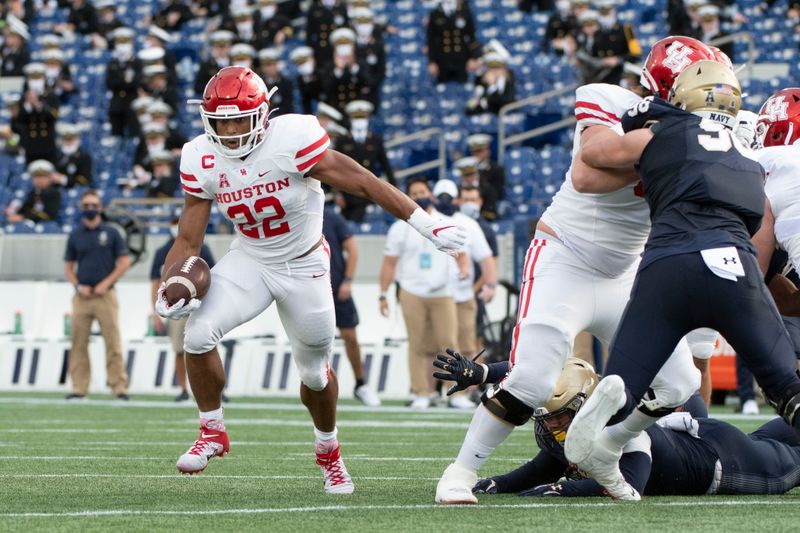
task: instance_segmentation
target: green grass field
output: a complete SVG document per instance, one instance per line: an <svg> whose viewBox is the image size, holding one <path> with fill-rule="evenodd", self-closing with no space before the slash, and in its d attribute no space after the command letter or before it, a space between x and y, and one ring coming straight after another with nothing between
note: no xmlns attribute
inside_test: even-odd
<svg viewBox="0 0 800 533"><path fill-rule="evenodd" d="M232 442L232 454L212 460L206 473L198 476L178 476L174 461L197 436L195 406L175 404L166 398L137 398L128 404L102 397L79 403L65 403L60 395L0 394L0 531L381 531L450 532L494 530L529 531L670 531L743 531L800 532L800 489L779 497L722 497L648 498L636 505L597 498L564 500L521 498L509 495L480 497L480 506L441 507L432 503L437 478L456 454L471 414L440 409L413 413L397 404L370 410L345 400L340 411L339 433L345 459L356 484L356 494L347 496L324 495L320 473L313 457L311 424L299 401L236 399L226 408L226 422ZM482 473L488 475L504 472L531 458L535 451L530 427L517 430L489 461ZM764 419L736 423L745 430L755 429Z"/></svg>

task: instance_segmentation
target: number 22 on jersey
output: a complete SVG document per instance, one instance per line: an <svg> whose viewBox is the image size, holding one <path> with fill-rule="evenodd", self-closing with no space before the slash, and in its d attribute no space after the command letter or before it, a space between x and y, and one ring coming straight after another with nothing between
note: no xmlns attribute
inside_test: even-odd
<svg viewBox="0 0 800 533"><path fill-rule="evenodd" d="M270 196L257 199L253 204L252 210L247 204L237 204L229 206L226 212L228 217L236 223L241 234L252 239L268 238L277 236L290 232L288 221L284 221L276 225L271 224L285 217L286 213L278 198Z"/></svg>

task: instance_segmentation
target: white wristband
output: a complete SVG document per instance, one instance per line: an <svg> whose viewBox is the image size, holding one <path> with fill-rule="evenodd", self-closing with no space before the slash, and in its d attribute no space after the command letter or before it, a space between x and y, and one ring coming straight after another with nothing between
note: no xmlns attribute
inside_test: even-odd
<svg viewBox="0 0 800 533"><path fill-rule="evenodd" d="M415 230L424 235L427 235L431 228L435 223L434 219L425 211L418 206L412 213L410 217L408 218L407 223L412 226Z"/></svg>

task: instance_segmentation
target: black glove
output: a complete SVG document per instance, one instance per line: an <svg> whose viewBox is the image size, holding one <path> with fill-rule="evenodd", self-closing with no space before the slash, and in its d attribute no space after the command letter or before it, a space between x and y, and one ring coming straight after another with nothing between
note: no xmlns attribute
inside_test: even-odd
<svg viewBox="0 0 800 533"><path fill-rule="evenodd" d="M488 478L479 480L472 489L473 494L496 494L501 491L499 491L499 487L494 478Z"/></svg>
<svg viewBox="0 0 800 533"><path fill-rule="evenodd" d="M534 487L518 493L518 496L535 497L546 497L563 496L563 486L559 483L555 483L551 484L545 484Z"/></svg>
<svg viewBox="0 0 800 533"><path fill-rule="evenodd" d="M445 372L433 372L433 377L443 381L454 381L457 383L446 392L448 396L454 393L468 388L469 386L482 384L485 380L486 373L483 365L474 362L483 352L480 353L471 361L463 357L462 355L450 348L446 348L447 355L442 354L438 354L436 359L433 363L434 366L443 370Z"/></svg>

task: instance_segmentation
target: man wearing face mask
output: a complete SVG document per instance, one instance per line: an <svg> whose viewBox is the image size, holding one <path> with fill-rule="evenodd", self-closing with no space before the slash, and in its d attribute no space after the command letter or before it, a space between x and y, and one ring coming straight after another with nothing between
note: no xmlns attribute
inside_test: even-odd
<svg viewBox="0 0 800 533"><path fill-rule="evenodd" d="M701 32L699 40L707 44L712 40L719 39L728 35L728 34L720 29L720 9L716 5L708 4L699 8L698 13L700 20L700 28ZM734 57L734 43L731 42L719 45L719 49L729 57Z"/></svg>
<svg viewBox="0 0 800 533"><path fill-rule="evenodd" d="M169 336L172 348L175 353L175 374L178 385L181 389L180 393L175 399L176 403L189 400L189 395L183 345L185 328L188 316L175 320L164 320L154 310L157 297L157 292L160 282L165 261L168 253L171 248L178 233L178 224L180 212L177 212L169 225L170 237L164 245L157 249L153 257L150 274L151 284L151 300L153 307L151 311L151 318L153 322L155 331L159 334L165 333ZM215 264L215 260L209 247L203 242L199 255L212 268Z"/></svg>
<svg viewBox="0 0 800 533"><path fill-rule="evenodd" d="M112 58L108 64L106 78L106 85L112 94L109 106L109 119L112 135L130 137L134 132L132 126L135 122L135 118L131 109L131 104L136 97L139 83L136 73L141 71L141 63L135 55L134 41L135 33L131 28L120 27L114 30L111 34L113 42Z"/></svg>
<svg viewBox="0 0 800 533"><path fill-rule="evenodd" d="M555 8L548 21L542 46L544 50L551 50L558 54L565 54L570 55L575 49L575 40L574 36L577 32L577 21L572 9L572 4L571 0L556 0L555 4Z"/></svg>
<svg viewBox="0 0 800 533"><path fill-rule="evenodd" d="M231 46L235 37L233 32L226 30L219 30L212 33L210 37L210 57L202 61L195 80L194 89L195 94L202 94L205 87L209 80L221 69L230 65L230 58Z"/></svg>
<svg viewBox="0 0 800 533"><path fill-rule="evenodd" d="M368 77L369 73L356 62L355 53L356 36L354 31L348 28L340 28L333 32L330 37L334 45L334 63L320 73L323 100L338 110L343 112L347 104L355 100L372 100L372 89L374 85Z"/></svg>
<svg viewBox="0 0 800 533"><path fill-rule="evenodd" d="M230 16L222 23L221 28L234 32L236 36L236 41L242 43L251 43L255 41L256 36L256 32L253 15L253 8L246 4L242 5L236 5L230 6Z"/></svg>
<svg viewBox="0 0 800 533"><path fill-rule="evenodd" d="M249 44L245 43L236 43L231 49L231 61L232 65L248 68L252 68L256 53L255 48Z"/></svg>
<svg viewBox="0 0 800 533"><path fill-rule="evenodd" d="M183 25L192 18L191 10L184 0L167 0L155 16L155 24L170 31L179 31Z"/></svg>
<svg viewBox="0 0 800 533"><path fill-rule="evenodd" d="M481 215L488 220L493 220L497 218L497 194L494 188L481 179L479 166L480 162L478 158L474 157L465 157L456 161L454 165L456 172L460 177L460 183L461 187L475 187L480 189L483 200L483 205Z"/></svg>
<svg viewBox="0 0 800 533"><path fill-rule="evenodd" d="M313 114L313 105L319 100L321 91L321 83L319 75L317 73L313 48L306 46L301 46L294 49L290 54L289 58L295 66L297 74L296 80L298 88L300 92L302 104L302 110L304 114Z"/></svg>
<svg viewBox="0 0 800 533"><path fill-rule="evenodd" d="M253 16L256 35L254 45L258 48L264 48L283 45L286 40L294 35L291 20L279 12L278 7L278 2L275 0L260 0L258 7Z"/></svg>
<svg viewBox="0 0 800 533"><path fill-rule="evenodd" d="M594 37L594 45L590 52L593 57L597 58L601 67L600 77L594 79L594 81L616 85L620 82L625 61L637 63L641 57L641 48L631 25L618 22L616 10L618 0L595 0L599 30Z"/></svg>
<svg viewBox="0 0 800 533"><path fill-rule="evenodd" d="M80 203L82 221L77 225L68 238L65 255L65 274L67 281L76 288L72 301L72 345L69 358L69 368L72 390L67 399L84 399L88 393L91 374L88 349L92 323L96 319L99 323L106 350L106 380L115 396L121 400L128 400L128 378L122 354L119 329L118 304L114 285L130 267L127 245L121 234L113 227L103 222L101 215L103 208L100 197L97 192L91 190L81 194Z"/></svg>
<svg viewBox="0 0 800 533"><path fill-rule="evenodd" d="M58 183L65 188L69 189L75 186L92 186L92 171L93 163L91 155L80 148L81 137L80 139L81 130L77 125L64 123L57 125L56 130L59 134L61 139L56 162L57 178Z"/></svg>
<svg viewBox="0 0 800 533"><path fill-rule="evenodd" d="M505 171L503 166L491 159L491 149L492 137L487 134L474 134L467 137L467 142L471 155L478 160L479 177L480 183L491 188L497 201L502 201L505 196Z"/></svg>
<svg viewBox="0 0 800 533"><path fill-rule="evenodd" d="M167 49L165 45L174 41L173 37L165 30L155 25L149 27L145 42L146 48L162 50L158 62L166 67L170 75L170 83L177 86L177 62L174 53Z"/></svg>
<svg viewBox="0 0 800 533"><path fill-rule="evenodd" d="M382 174L391 185L395 185L395 179L384 146L382 136L369 130L369 121L374 108L370 102L363 100L357 100L347 104L345 111L349 119L351 136L340 139L338 150L348 155L365 168L374 174L379 176ZM356 222L363 222L367 205L371 204L369 200L347 193L342 193L342 215L349 220Z"/></svg>
<svg viewBox="0 0 800 533"><path fill-rule="evenodd" d="M492 52L484 55L485 71L475 85L472 98L467 102L466 114L492 113L497 114L503 106L516 100L515 79L514 73L507 67L507 59L500 54Z"/></svg>
<svg viewBox="0 0 800 533"><path fill-rule="evenodd" d="M144 83L141 88L144 93L152 97L156 100L162 100L173 109L178 109L179 100L177 87L170 84L170 75L166 67L161 64L155 64L142 68L142 74L144 78Z"/></svg>
<svg viewBox="0 0 800 533"><path fill-rule="evenodd" d="M4 38L0 50L0 76L7 77L22 76L24 67L30 60L30 54L27 42L30 38L30 34L27 25L22 21L13 15L9 15L6 20L6 25L3 29L3 34Z"/></svg>
<svg viewBox="0 0 800 533"><path fill-rule="evenodd" d="M95 0L94 5L97 12L98 26L98 34L106 40L108 40L112 31L119 27L124 26L117 16L116 9L116 0Z"/></svg>
<svg viewBox="0 0 800 533"><path fill-rule="evenodd" d="M473 17L468 3L461 0L440 0L439 4L429 15L427 26L428 70L430 76L436 78L438 83L454 81L464 84L467 80L467 74L478 69L481 49L476 33Z"/></svg>
<svg viewBox="0 0 800 533"><path fill-rule="evenodd" d="M51 50L47 50L42 53L42 59L45 65L45 86L49 90L58 98L61 103L67 103L71 95L75 94L78 92L74 85L69 67L65 62L63 51L56 49Z"/></svg>
<svg viewBox="0 0 800 533"><path fill-rule="evenodd" d="M496 288L496 263L491 249L480 227L474 219L459 212L457 203L458 189L454 181L443 179L436 182L433 190L437 211L452 218L456 222L467 230L468 236L465 251L469 258L467 275L463 276L453 270L450 280L452 287L457 316L457 345L470 360L477 352L477 301L488 302L493 299ZM475 405L465 394L453 394L449 400L450 407L465 409L474 409ZM481 284L475 287L480 277Z"/></svg>
<svg viewBox="0 0 800 533"><path fill-rule="evenodd" d="M275 48L266 48L259 51L258 55L259 65L258 71L268 88L276 87L279 89L272 95L271 104L276 111L271 116L278 116L294 112L294 85L291 79L281 75L280 51Z"/></svg>
<svg viewBox="0 0 800 533"><path fill-rule="evenodd" d="M12 202L5 210L6 220L11 223L16 223L28 220L35 222L51 222L57 219L62 199L60 189L54 185L55 169L50 161L42 160L36 160L29 164L28 168L33 186L22 203L17 205L18 200Z"/></svg>
<svg viewBox="0 0 800 533"><path fill-rule="evenodd" d="M180 150L187 141L177 128L170 127L169 120L173 112L171 107L162 101L156 100L149 102L146 108L146 113L149 118L146 122L162 126L166 129L166 139L164 145L165 149L172 152L176 156L180 156ZM140 142L140 145L144 143Z"/></svg>
<svg viewBox="0 0 800 533"><path fill-rule="evenodd" d="M176 157L173 153L167 150L161 150L152 154L151 159L152 169L151 178L147 184L147 189L146 194L148 198L161 198L165 199L174 198L179 186L179 176L175 165Z"/></svg>
<svg viewBox="0 0 800 533"><path fill-rule="evenodd" d="M314 58L318 68L323 69L332 63L333 57L333 43L330 35L337 29L348 26L349 20L346 7L341 0L312 0L307 16L306 29L306 44L314 50Z"/></svg>
<svg viewBox="0 0 800 533"><path fill-rule="evenodd" d="M367 76L371 84L371 93L373 97L373 103L376 107L379 105L380 87L385 77L386 67L386 53L383 35L384 27L375 23L372 10L360 7L352 10L352 17L357 38L356 43L356 60L367 72Z"/></svg>
<svg viewBox="0 0 800 533"><path fill-rule="evenodd" d="M167 135L167 128L161 124L155 124L151 122L144 125L143 130L144 140L138 144L133 167L133 179L125 181L125 187L131 189L140 186L146 186L152 178L153 168L153 156L167 149L166 145Z"/></svg>
<svg viewBox="0 0 800 533"><path fill-rule="evenodd" d="M37 159L45 159L49 161L54 161L56 156L55 133L55 123L58 116L58 99L51 92L46 90L45 73L45 66L40 63L29 63L25 68L26 79L24 89L24 99L16 119L12 124L12 128L20 137L20 144L25 152L26 162L29 163Z"/></svg>

